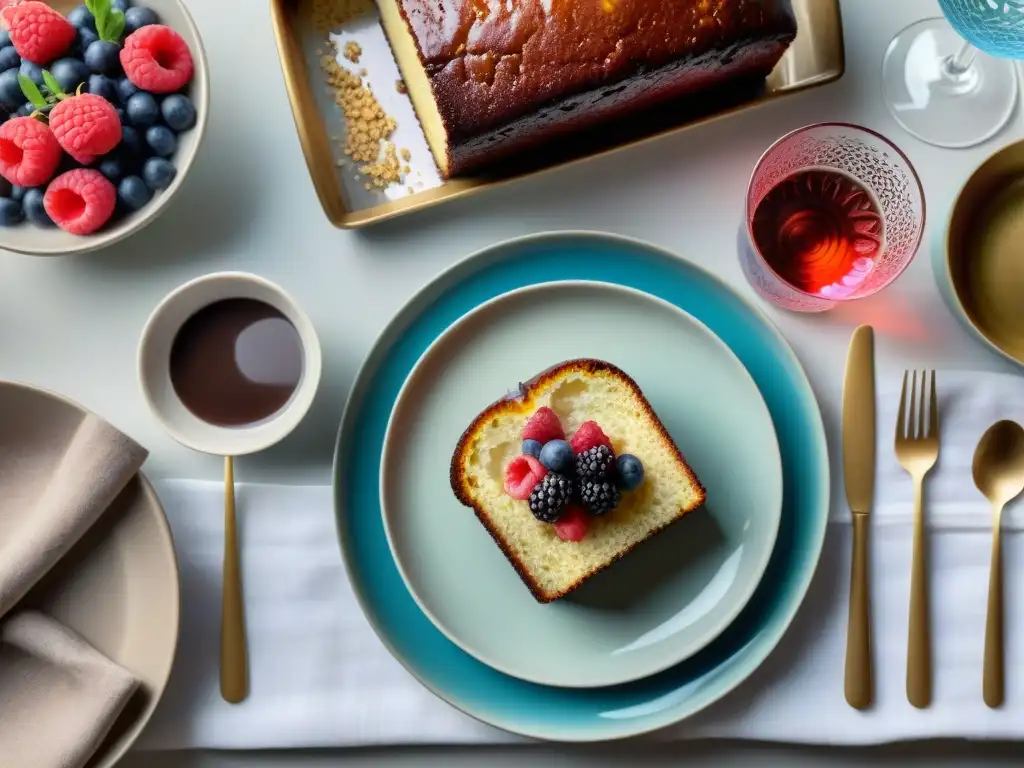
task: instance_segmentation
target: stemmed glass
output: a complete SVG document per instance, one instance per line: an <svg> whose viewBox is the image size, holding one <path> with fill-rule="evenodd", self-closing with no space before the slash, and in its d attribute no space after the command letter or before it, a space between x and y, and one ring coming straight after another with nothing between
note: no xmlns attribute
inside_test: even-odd
<svg viewBox="0 0 1024 768"><path fill-rule="evenodd" d="M883 64L883 98L894 118L912 135L934 145L953 148L973 146L995 135L1009 120L1016 104L1018 85L1014 59L1024 59L1024 0L938 0L945 18L928 19L912 24L897 34L888 47Z"/></svg>

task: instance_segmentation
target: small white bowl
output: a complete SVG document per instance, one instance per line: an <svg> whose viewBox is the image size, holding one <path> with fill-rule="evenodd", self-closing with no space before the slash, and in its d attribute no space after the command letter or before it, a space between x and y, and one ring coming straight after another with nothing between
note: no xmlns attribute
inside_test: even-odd
<svg viewBox="0 0 1024 768"><path fill-rule="evenodd" d="M82 236L68 233L57 227L45 228L27 221L19 226L0 228L0 248L28 255L43 256L65 256L90 252L109 246L130 236L144 228L160 215L180 188L192 165L206 132L209 112L209 65L199 31L182 0L139 0L139 4L152 8L158 15L161 23L171 27L183 37L192 52L195 70L193 78L186 92L194 104L197 112L197 121L193 129L179 134L177 151L171 159L177 169L176 177L167 189L156 192L150 202L140 210L124 216L115 225L103 228L94 234ZM46 0L48 4L65 15L80 3L74 0Z"/></svg>
<svg viewBox="0 0 1024 768"><path fill-rule="evenodd" d="M300 423L312 403L320 381L322 362L320 345L312 323L293 298L276 285L258 276L239 272L221 272L198 278L183 285L164 298L151 315L142 333L138 351L138 378L147 404L167 432L178 442L197 451L222 456L237 456L258 452L280 441ZM170 363L172 344L183 324L198 311L217 301L238 298L251 299L263 302L277 309L292 323L298 333L303 351L303 369L301 378L290 400L276 413L267 419L243 427L224 427L213 425L198 418L180 400L171 382Z"/></svg>

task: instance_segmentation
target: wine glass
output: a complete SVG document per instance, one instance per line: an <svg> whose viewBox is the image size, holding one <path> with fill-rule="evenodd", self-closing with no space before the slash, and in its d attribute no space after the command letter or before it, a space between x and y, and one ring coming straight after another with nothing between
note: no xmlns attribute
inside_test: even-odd
<svg viewBox="0 0 1024 768"><path fill-rule="evenodd" d="M920 181L908 158L885 137L869 129L845 123L822 123L801 128L784 136L767 149L754 168L747 190L744 222L739 245L741 268L757 294L790 311L819 312L833 308L837 303L872 295L894 281L910 263L920 247L925 221L925 197Z"/></svg>
<svg viewBox="0 0 1024 768"><path fill-rule="evenodd" d="M883 62L883 96L888 109L903 128L916 137L937 146L959 148L976 145L994 136L1012 116L1016 104L1018 85L1014 59L1024 59L1024 0L938 0L945 18L926 19L910 25L897 34L888 47Z"/></svg>

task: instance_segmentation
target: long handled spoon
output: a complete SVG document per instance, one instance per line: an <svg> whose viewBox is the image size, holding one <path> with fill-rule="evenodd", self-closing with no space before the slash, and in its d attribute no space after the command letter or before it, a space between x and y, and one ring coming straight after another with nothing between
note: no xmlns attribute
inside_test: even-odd
<svg viewBox="0 0 1024 768"><path fill-rule="evenodd" d="M220 684L222 697L229 703L239 703L248 696L248 683L247 655L243 603L236 519L232 456L225 458L225 531L222 596L222 620L220 656Z"/></svg>
<svg viewBox="0 0 1024 768"><path fill-rule="evenodd" d="M994 522L984 655L983 690L984 701L992 709L1003 704L1005 687L1004 674L1003 590L1000 534L1001 530L1001 514L1004 506L1024 490L1024 429L1016 422L1004 420L993 424L981 438L974 455L972 471L976 486L990 501L993 508Z"/></svg>

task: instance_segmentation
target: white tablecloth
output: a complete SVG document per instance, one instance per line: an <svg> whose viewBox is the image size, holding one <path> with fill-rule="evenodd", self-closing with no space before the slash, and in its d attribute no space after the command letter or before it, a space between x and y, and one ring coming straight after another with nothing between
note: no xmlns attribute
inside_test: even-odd
<svg viewBox="0 0 1024 768"><path fill-rule="evenodd" d="M982 656L990 548L991 513L971 481L970 462L979 436L995 419L1012 418L1024 423L1024 380L1016 376L938 371L942 411L942 453L926 487L928 513L933 530L931 560L935 683L933 707L919 712L906 701L904 686L909 579L912 488L891 452L897 391L880 384L878 474L872 564L876 659L876 707L865 714L849 708L842 697L850 541L841 477L834 479L832 521L811 593L778 648L750 679L722 701L657 738L725 737L828 744L872 743L926 737L1024 738L1024 521L1024 507L1009 507L1005 516L1007 699L1002 711L988 710L981 698ZM384 744L505 742L515 738L467 718L422 688L384 649L358 608L339 558L330 488L246 485L238 490L252 685L250 699L238 706L220 700L217 674L222 544L222 487L216 483L169 481L158 484L180 555L183 596L182 635L176 667L166 697L139 745L141 749L317 747Z"/></svg>

